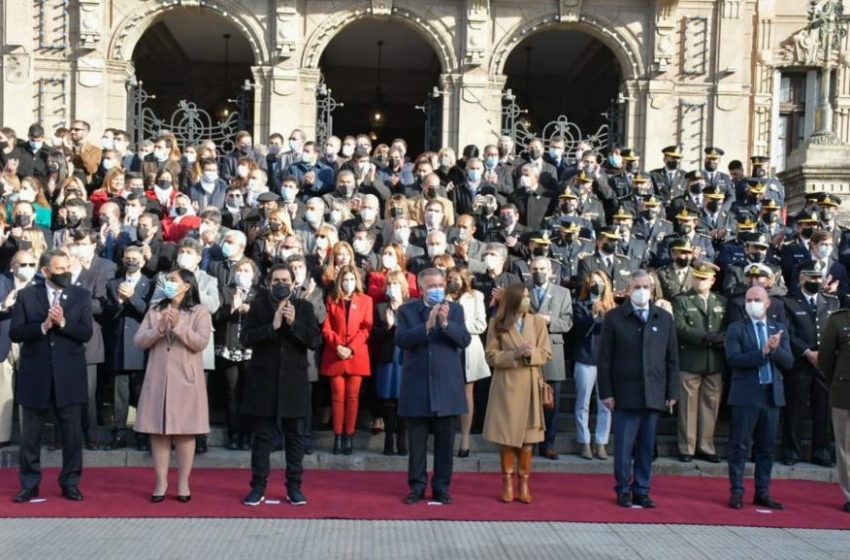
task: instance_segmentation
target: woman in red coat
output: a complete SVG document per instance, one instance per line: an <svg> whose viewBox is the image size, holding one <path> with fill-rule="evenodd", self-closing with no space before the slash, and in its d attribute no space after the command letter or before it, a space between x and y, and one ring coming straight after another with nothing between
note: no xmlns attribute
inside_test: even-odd
<svg viewBox="0 0 850 560"><path fill-rule="evenodd" d="M380 254L380 261L377 270L370 272L368 276L367 293L373 300L374 304L383 303L386 299L386 278L389 273L395 271L399 271L405 274L406 279L410 287L409 297L415 299L419 298L419 293L416 287L416 277L406 269L406 259L403 250L399 244L395 243L390 243L382 248Z"/></svg>
<svg viewBox="0 0 850 560"><path fill-rule="evenodd" d="M352 442L358 410L359 391L362 377L370 375L369 352L367 342L373 323L373 300L363 292L359 272L354 266L346 265L339 269L331 296L327 299L327 315L322 330L325 343L320 370L322 375L330 377L333 431L335 435L333 453L352 454Z"/></svg>

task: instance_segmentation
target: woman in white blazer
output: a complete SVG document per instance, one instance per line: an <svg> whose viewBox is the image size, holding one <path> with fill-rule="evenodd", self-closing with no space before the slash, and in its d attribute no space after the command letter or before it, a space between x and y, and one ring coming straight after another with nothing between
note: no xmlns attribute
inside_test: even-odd
<svg viewBox="0 0 850 560"><path fill-rule="evenodd" d="M468 269L455 267L449 270L447 274L447 284L446 295L447 299L458 303L463 307L466 327L472 337L470 345L465 349L465 365L466 397L468 405L468 413L461 416L461 439L457 457L467 457L469 453L469 438L474 409L473 388L476 381L490 376L491 372L486 360L483 344L480 337L487 329L487 311L482 293L472 288L471 274Z"/></svg>

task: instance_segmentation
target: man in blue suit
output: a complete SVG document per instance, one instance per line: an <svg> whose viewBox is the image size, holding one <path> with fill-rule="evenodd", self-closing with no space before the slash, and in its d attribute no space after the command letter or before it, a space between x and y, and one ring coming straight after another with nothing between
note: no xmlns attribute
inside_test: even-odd
<svg viewBox="0 0 850 560"><path fill-rule="evenodd" d="M39 263L44 280L20 290L13 308L10 327L10 340L20 344L20 359L16 398L22 409L22 431L19 455L21 490L14 498L15 503L27 502L38 496L41 478L40 461L40 441L49 412L52 408L59 423L62 442L63 463L59 481L64 498L75 501L84 499L78 487L82 468L82 412L88 399L85 345L93 334L92 296L86 289L72 285L69 257L63 250L50 250L42 255Z"/></svg>
<svg viewBox="0 0 850 560"><path fill-rule="evenodd" d="M453 503L448 491L452 473L455 426L456 417L467 412L462 359L464 349L470 344L471 336L465 326L463 309L459 304L445 300L445 275L437 269L427 267L418 274L418 287L424 298L404 304L397 312L395 344L404 351L403 366L397 414L408 418L408 442L409 451L408 482L410 491L403 501L410 505L424 498L427 482L426 461L428 432L434 433L434 472L431 483L433 499L444 504Z"/></svg>
<svg viewBox="0 0 850 560"><path fill-rule="evenodd" d="M769 486L774 458L780 407L785 405L782 370L792 368L794 361L785 325L767 319L767 309L772 302L763 287L753 286L745 294L745 304L748 317L735 322L728 327L725 340L726 362L731 371L731 381L728 400L731 413L728 459L731 490L729 507L740 510L743 506L745 458L752 442L755 456L755 489L754 504L773 509L783 509L783 505L770 497Z"/></svg>

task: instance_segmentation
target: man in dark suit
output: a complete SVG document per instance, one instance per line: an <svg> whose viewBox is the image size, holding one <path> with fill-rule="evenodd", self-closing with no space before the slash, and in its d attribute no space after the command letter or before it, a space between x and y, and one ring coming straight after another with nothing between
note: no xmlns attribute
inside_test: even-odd
<svg viewBox="0 0 850 560"><path fill-rule="evenodd" d="M434 472L431 483L433 499L444 504L452 503L449 491L452 472L452 459L456 417L467 412L462 359L462 350L470 344L471 336L465 326L463 309L459 304L444 300L446 280L442 272L429 267L418 274L418 284L422 299L404 304L398 311L395 344L404 351L404 364L398 404L398 414L408 419L408 446L409 450L408 481L410 491L403 501L410 505L424 498L427 483L426 460L428 431L434 433Z"/></svg>
<svg viewBox="0 0 850 560"><path fill-rule="evenodd" d="M790 346L795 360L794 368L788 371L785 386L786 407L784 412L782 453L783 463L790 466L795 464L802 456L802 439L806 405L810 403L812 414L811 462L824 467L832 467L832 460L829 448L829 419L830 415L828 386L819 366L818 357L821 334L826 325L829 315L841 307L839 298L830 293L822 292L824 272L819 270L799 269L799 290L784 297Z"/></svg>
<svg viewBox="0 0 850 560"><path fill-rule="evenodd" d="M42 434L49 412L53 409L60 425L63 448L63 464L59 479L63 497L75 501L83 500L83 496L78 487L82 468L82 452L81 415L88 396L84 345L92 336L92 317L91 294L84 289L71 285L70 259L62 250L50 250L41 255L40 266L45 281L21 290L12 312L10 338L21 345L16 398L22 409L22 432L19 458L21 489L14 499L16 503L27 502L38 496L41 478L40 461L40 446Z"/></svg>
<svg viewBox="0 0 850 560"><path fill-rule="evenodd" d="M754 504L773 509L783 509L783 505L770 496L769 489L779 417L779 408L785 405L782 370L791 368L794 362L785 325L767 319L767 310L770 300L764 288L754 285L745 294L748 318L729 324L725 340L726 362L732 373L728 401L731 411L728 456L731 491L729 506L734 509L742 509L744 489L743 483L745 460L752 442L755 458L755 489Z"/></svg>
<svg viewBox="0 0 850 560"><path fill-rule="evenodd" d="M245 378L239 412L252 418L253 441L251 462L252 468L251 492L243 500L244 505L254 506L264 502L267 482L270 472L270 457L277 421L282 418L283 432L285 440L287 500L294 505L306 505L306 498L301 490L305 444L303 421L310 411L309 400L308 351L316 348L321 340L321 332L311 304L307 300L291 296L295 277L284 262L271 267L268 277L269 290L256 298L248 311L240 337L242 345L253 349L251 361Z"/></svg>
<svg viewBox="0 0 850 560"><path fill-rule="evenodd" d="M615 434L614 469L616 483L617 503L626 508L634 504L646 508L654 508L656 504L649 496L651 471L658 418L663 410L671 411L678 397L679 385L679 363L676 331L672 316L650 302L651 276L644 270L638 270L631 274L629 285L629 300L606 314L602 327L598 366L598 393L605 406L612 411ZM631 464L634 456L633 480Z"/></svg>
<svg viewBox="0 0 850 560"><path fill-rule="evenodd" d="M677 146L669 146L662 149L664 165L664 168L660 168L650 171L650 176L655 194L659 196L667 203L673 199L685 193L686 187L685 173L680 167L682 156L681 152Z"/></svg>

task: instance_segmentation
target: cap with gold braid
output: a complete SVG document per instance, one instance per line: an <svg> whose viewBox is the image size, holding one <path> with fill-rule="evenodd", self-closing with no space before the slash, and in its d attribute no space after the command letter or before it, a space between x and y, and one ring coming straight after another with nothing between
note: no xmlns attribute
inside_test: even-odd
<svg viewBox="0 0 850 560"><path fill-rule="evenodd" d="M665 147L662 151L663 155L668 157L675 158L682 158L682 154L678 146L669 146Z"/></svg>
<svg viewBox="0 0 850 560"><path fill-rule="evenodd" d="M725 152L721 148L710 146L705 148L705 159L719 159L723 156Z"/></svg>
<svg viewBox="0 0 850 560"><path fill-rule="evenodd" d="M737 230L742 231L753 231L757 227L757 223L748 216L742 220L740 220L736 223L737 227Z"/></svg>
<svg viewBox="0 0 850 560"><path fill-rule="evenodd" d="M714 278L720 269L718 266L708 261L703 260L699 260L692 265L693 270L692 272L693 276L702 279L707 279Z"/></svg>
<svg viewBox="0 0 850 560"><path fill-rule="evenodd" d="M722 188L718 185L708 185L703 190L703 194L706 198L710 199L721 200L725 199L725 193Z"/></svg>

